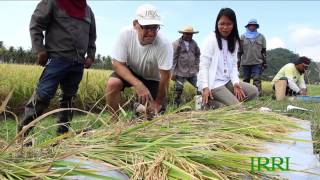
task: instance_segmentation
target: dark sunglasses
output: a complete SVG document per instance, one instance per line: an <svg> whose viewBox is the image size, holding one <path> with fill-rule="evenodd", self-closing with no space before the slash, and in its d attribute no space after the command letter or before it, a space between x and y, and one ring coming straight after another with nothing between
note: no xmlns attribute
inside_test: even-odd
<svg viewBox="0 0 320 180"><path fill-rule="evenodd" d="M156 32L160 30L160 26L158 25L143 25L145 26L140 25L140 28L147 31L151 31Z"/></svg>

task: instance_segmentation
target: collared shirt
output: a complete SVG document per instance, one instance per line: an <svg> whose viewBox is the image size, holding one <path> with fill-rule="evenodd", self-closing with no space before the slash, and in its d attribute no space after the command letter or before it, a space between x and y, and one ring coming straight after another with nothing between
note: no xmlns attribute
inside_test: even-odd
<svg viewBox="0 0 320 180"><path fill-rule="evenodd" d="M200 54L200 50L196 42L193 40L190 41L187 48L185 41L181 38L180 38L174 42L173 43L173 48L174 52L173 59L173 64L172 73L179 76L184 77L191 77L197 74L199 70Z"/></svg>
<svg viewBox="0 0 320 180"><path fill-rule="evenodd" d="M243 34L240 38L240 39L242 43L241 49L240 50L242 54L241 61L241 65L251 65L262 64L263 62L263 60L262 49L266 49L266 42L265 37L261 34L259 34L254 40L246 38Z"/></svg>
<svg viewBox="0 0 320 180"><path fill-rule="evenodd" d="M223 52L219 48L215 33L213 32L209 34L204 43L203 49L201 51L202 53L200 59L198 78L197 87L198 85L199 90L203 90L203 89L208 87L210 90L216 88L215 81L217 79L217 75L219 60L220 57ZM229 71L230 79L233 85L237 83L239 83L239 74L237 66L237 55L239 46L238 42L237 42L233 53L229 52L228 51L227 57L227 61L230 62L230 66Z"/></svg>
<svg viewBox="0 0 320 180"><path fill-rule="evenodd" d="M184 41L186 40L183 41L187 51L189 51L190 48L189 47L190 44L189 41Z"/></svg>

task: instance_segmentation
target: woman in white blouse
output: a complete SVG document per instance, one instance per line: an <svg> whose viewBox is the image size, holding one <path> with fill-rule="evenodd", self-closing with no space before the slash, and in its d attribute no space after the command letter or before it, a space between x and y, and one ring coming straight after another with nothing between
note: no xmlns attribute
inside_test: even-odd
<svg viewBox="0 0 320 180"><path fill-rule="evenodd" d="M206 39L201 52L198 79L198 84L199 90L202 90L202 96L203 104L208 104L209 100L212 99L220 106L227 105L233 105L245 100L250 100L256 98L259 93L256 87L247 83L240 82L239 77L239 73L237 67L237 54L239 46L239 37L235 12L229 8L222 8L217 17L215 25L215 32L210 33Z"/></svg>

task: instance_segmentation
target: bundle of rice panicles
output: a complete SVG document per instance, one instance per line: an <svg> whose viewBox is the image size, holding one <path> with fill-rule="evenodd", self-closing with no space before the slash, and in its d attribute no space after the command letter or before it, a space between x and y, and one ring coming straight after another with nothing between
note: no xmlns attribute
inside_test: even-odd
<svg viewBox="0 0 320 180"><path fill-rule="evenodd" d="M273 113L261 113L254 111L247 111L228 108L218 110L197 112L193 111L169 114L157 117L150 121L139 121L135 123L123 121L102 127L84 135L72 135L66 139L61 138L56 146L49 143L44 143L32 148L18 148L14 146L9 148L0 155L0 176L8 179L13 178L22 179L29 177L54 178L72 174L95 174L91 171L84 170L79 167L74 167L64 171L53 169L57 161L60 167L65 162L64 158L72 156L84 157L109 163L133 179L239 179L239 177L251 177L258 180L261 174L250 174L250 159L256 152L263 151L262 144L267 141L278 141L285 140L285 134L297 127L289 118Z"/></svg>

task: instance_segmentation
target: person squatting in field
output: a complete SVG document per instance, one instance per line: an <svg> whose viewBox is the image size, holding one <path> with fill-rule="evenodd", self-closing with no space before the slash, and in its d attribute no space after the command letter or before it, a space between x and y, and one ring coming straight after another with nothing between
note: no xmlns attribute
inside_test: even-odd
<svg viewBox="0 0 320 180"><path fill-rule="evenodd" d="M292 62L285 65L280 69L273 79L271 83L273 88L273 98L276 98L276 95L278 95L277 100L281 100L284 96L292 96L303 95L307 95L307 89L306 84L304 78L305 71L307 70L311 62L312 61L308 58L304 56L303 56L296 59Z"/></svg>
<svg viewBox="0 0 320 180"><path fill-rule="evenodd" d="M133 87L138 98L138 102L143 105L145 105L148 114L155 114L165 110L166 106L166 100L167 90L170 79L170 72L172 65L173 52L171 43L159 32L162 22L157 10L154 6L147 4L137 7L136 16L132 22L133 26L125 28L121 33L115 44L112 55L112 64L114 71L111 75L106 85L106 99L109 111L113 116L113 120L117 120L117 111L118 111L121 99L121 92L128 87Z"/></svg>
<svg viewBox="0 0 320 180"><path fill-rule="evenodd" d="M202 92L203 105L211 104L216 108L223 106L234 105L242 101L256 98L259 93L257 88L250 84L244 82L240 82L238 76L239 74L237 66L237 53L239 45L239 37L235 12L229 8L222 8L220 11L216 19L215 28L215 32L210 33L206 39L203 48L201 52L198 79L197 85Z"/></svg>

